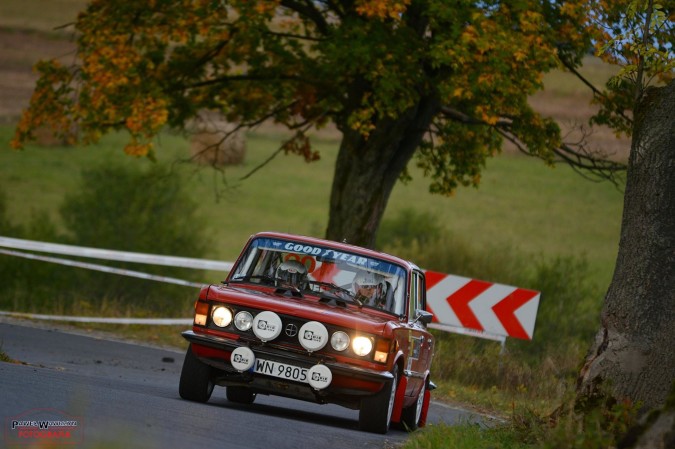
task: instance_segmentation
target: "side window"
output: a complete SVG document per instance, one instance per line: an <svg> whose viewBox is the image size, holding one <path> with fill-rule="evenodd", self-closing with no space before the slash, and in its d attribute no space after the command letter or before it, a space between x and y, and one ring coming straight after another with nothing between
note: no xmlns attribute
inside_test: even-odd
<svg viewBox="0 0 675 449"><path fill-rule="evenodd" d="M417 286L417 308L420 309L426 310L426 294L425 279L422 273L416 272L415 273L417 280L416 284Z"/></svg>
<svg viewBox="0 0 675 449"><path fill-rule="evenodd" d="M410 295L410 299L408 313L409 320L414 320L416 315L416 310L425 308L424 300L425 296L425 289L424 278L422 274L418 272L413 272L411 279Z"/></svg>
<svg viewBox="0 0 675 449"><path fill-rule="evenodd" d="M420 280L418 274L414 272L411 277L410 290L410 298L408 310L408 320L410 321L414 320L418 306L418 301L419 299L418 294L419 288L418 284Z"/></svg>

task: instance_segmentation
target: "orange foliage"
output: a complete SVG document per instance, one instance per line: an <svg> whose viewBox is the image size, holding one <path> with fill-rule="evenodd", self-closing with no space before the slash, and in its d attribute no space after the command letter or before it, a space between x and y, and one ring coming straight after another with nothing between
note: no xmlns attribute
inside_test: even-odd
<svg viewBox="0 0 675 449"><path fill-rule="evenodd" d="M438 151L424 154L439 177L437 190L448 194L456 184L478 179L475 172L486 155L492 154L501 142L494 128L504 123L537 154L548 151L545 147L559 140L559 131L552 124L539 120L527 103L527 97L542 87L542 74L560 66L561 48L574 58L581 58L593 41L605 42L611 37L597 25L600 15L622 3L618 1L581 2L560 0L544 7L538 2L449 2L445 0L358 0L354 2L282 2L278 0L146 0L91 0L76 22L78 44L75 65L65 69L52 60L38 65L40 76L28 109L17 126L12 145L17 148L32 138L32 129L46 124L65 137L75 128L83 142L93 142L110 130L128 132L130 141L124 151L135 156L152 156L154 136L165 126L182 127L201 110L219 110L229 121L254 125L270 119L300 133L283 146L285 151L313 160L317 157L303 131L322 126L332 119L341 131L353 130L363 141L371 138L380 125L419 111L422 101L459 111L458 116L481 128L481 133L445 117L439 106L433 113L433 125L426 130L443 143Z"/></svg>
<svg viewBox="0 0 675 449"><path fill-rule="evenodd" d="M357 5L356 9L358 13L370 18L387 19L391 19L398 20L410 4L412 0L357 0Z"/></svg>

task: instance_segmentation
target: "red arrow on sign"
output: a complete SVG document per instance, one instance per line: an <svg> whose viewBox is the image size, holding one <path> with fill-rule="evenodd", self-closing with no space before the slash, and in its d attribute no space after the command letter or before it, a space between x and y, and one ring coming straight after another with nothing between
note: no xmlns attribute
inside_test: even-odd
<svg viewBox="0 0 675 449"><path fill-rule="evenodd" d="M430 271L426 271L425 274L426 286L425 284L426 290L429 290L435 286L439 282L446 278L449 275L442 273Z"/></svg>
<svg viewBox="0 0 675 449"><path fill-rule="evenodd" d="M446 300L464 327L485 331L479 320L469 306L469 303L475 299L475 298L494 284L473 279L451 295L447 297Z"/></svg>
<svg viewBox="0 0 675 449"><path fill-rule="evenodd" d="M528 340L532 339L540 296L540 292L458 276L440 273L426 270L427 309L433 314L432 323L446 329L461 328L492 336L516 337Z"/></svg>
<svg viewBox="0 0 675 449"><path fill-rule="evenodd" d="M434 287L437 283L441 281L447 277L447 275L439 272L428 271L425 273L426 283L425 287L427 291ZM427 310L433 314L432 322L438 323L439 321L431 306L431 304L427 303Z"/></svg>
<svg viewBox="0 0 675 449"><path fill-rule="evenodd" d="M530 290L521 289L517 289L498 303L493 306L492 309L508 334L513 337L525 339L530 339L530 337L520 323L519 319L515 316L515 312L524 304L539 294L539 292Z"/></svg>

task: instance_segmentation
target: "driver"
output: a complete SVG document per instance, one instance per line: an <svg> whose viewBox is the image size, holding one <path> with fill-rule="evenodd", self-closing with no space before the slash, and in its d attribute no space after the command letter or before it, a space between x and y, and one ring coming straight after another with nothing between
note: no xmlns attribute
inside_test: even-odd
<svg viewBox="0 0 675 449"><path fill-rule="evenodd" d="M385 295L383 276L367 271L358 272L353 281L353 286L355 298L365 305L383 307Z"/></svg>
<svg viewBox="0 0 675 449"><path fill-rule="evenodd" d="M300 290L304 290L307 285L307 269L305 265L295 260L289 260L280 264L276 270L275 279L276 277L276 285L280 287L291 287Z"/></svg>

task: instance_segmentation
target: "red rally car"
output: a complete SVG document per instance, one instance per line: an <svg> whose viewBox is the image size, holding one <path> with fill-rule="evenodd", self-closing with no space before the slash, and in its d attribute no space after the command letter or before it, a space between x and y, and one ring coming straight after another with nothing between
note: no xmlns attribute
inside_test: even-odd
<svg viewBox="0 0 675 449"><path fill-rule="evenodd" d="M396 257L351 245L313 238L264 231L251 237L223 284L204 286L196 302L193 329L182 333L189 343L180 378L179 393L183 399L208 402L215 385L226 387L227 400L239 403L252 403L258 394L276 395L319 403L333 403L359 411L359 428L371 432L386 433L393 422L410 431L425 425L433 383L429 380L435 340L426 328L433 316L425 310L425 274L414 264Z"/></svg>

